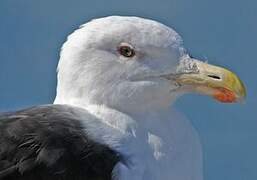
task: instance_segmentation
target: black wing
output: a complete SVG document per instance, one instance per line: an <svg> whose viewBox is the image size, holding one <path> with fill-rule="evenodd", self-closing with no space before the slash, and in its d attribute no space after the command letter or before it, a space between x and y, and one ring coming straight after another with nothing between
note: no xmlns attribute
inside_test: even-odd
<svg viewBox="0 0 257 180"><path fill-rule="evenodd" d="M119 154L108 147L98 142L93 141L86 133L79 120L73 117L73 108L67 106L57 105L49 105L31 108L13 113L9 113L0 115L0 180L110 180L113 167L119 160Z"/></svg>

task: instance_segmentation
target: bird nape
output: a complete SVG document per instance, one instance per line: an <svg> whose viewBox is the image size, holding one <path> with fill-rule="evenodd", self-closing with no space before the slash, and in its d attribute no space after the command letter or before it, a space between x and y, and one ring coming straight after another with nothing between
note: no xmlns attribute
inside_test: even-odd
<svg viewBox="0 0 257 180"><path fill-rule="evenodd" d="M230 103L242 101L247 95L243 84L237 76L229 70L202 62L189 56L183 46L181 37L172 29L156 21L135 17L111 16L93 20L83 25L69 36L62 49L58 66L58 73L57 94L53 105L46 105L38 106L15 112L0 114L0 180L7 180L128 180L165 180L169 179L184 180L202 180L202 161L201 144L197 133L188 121L171 108L172 103L180 96L186 93L194 92L214 97L218 101Z"/></svg>

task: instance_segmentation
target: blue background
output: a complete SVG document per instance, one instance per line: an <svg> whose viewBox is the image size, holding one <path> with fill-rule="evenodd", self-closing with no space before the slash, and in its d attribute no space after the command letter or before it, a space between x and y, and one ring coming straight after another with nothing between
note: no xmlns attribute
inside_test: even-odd
<svg viewBox="0 0 257 180"><path fill-rule="evenodd" d="M211 63L224 66L236 72L245 83L248 90L248 96L245 104L223 104L213 101L208 97L189 95L180 98L176 104L179 109L184 112L194 125L200 134L204 150L204 174L206 180L257 180L257 101L256 97L257 87L257 61L256 57L257 45L257 2L253 0L177 0L164 0L160 1L148 0L132 0L128 1L114 0L96 0L92 1L78 0L69 1L65 0L0 0L0 111L14 110L38 104L51 103L55 95L56 76L55 70L61 45L65 40L66 36L83 23L93 18L110 15L130 15L141 16L157 20L176 29L183 37L185 46L194 57L206 60Z"/></svg>

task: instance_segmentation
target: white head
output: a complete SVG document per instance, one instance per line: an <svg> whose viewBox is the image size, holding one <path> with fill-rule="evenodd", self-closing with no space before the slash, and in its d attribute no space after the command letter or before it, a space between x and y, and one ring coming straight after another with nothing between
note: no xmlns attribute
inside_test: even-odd
<svg viewBox="0 0 257 180"><path fill-rule="evenodd" d="M85 24L69 36L67 41L63 46L58 67L58 79L57 94L55 103L78 105L96 104L101 105L105 105L126 112L144 111L149 110L168 107L175 99L179 95L188 91L195 91L214 96L218 99L223 101L225 100L215 96L225 89L233 94L236 98L227 97L230 101L234 101L244 96L244 91L243 86L239 79L233 74L225 69L208 65L199 61L190 58L182 46L182 39L174 30L166 26L155 21L136 17L128 17L112 16L109 17L97 19ZM237 83L233 85L229 84L227 78L232 79Z"/></svg>

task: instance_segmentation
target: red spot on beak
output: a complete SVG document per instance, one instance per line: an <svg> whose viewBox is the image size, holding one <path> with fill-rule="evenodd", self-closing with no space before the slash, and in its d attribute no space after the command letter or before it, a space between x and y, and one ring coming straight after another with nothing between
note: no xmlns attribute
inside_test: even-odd
<svg viewBox="0 0 257 180"><path fill-rule="evenodd" d="M231 103L236 102L236 97L235 93L230 90L229 90L225 88L217 88L214 93L213 97L217 100L223 103Z"/></svg>

